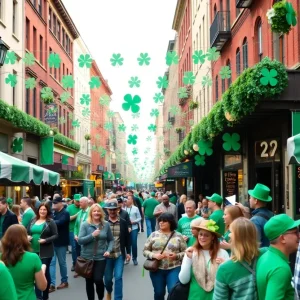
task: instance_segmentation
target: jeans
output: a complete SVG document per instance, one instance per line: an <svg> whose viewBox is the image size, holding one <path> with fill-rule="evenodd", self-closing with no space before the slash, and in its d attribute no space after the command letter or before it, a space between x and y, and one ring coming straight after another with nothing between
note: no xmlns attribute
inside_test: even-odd
<svg viewBox="0 0 300 300"><path fill-rule="evenodd" d="M76 246L74 236L74 232L69 232L69 242L71 246L72 252L72 259L73 265L74 267L77 259Z"/></svg>
<svg viewBox="0 0 300 300"><path fill-rule="evenodd" d="M120 255L117 259L108 258L106 261L105 276L104 274L105 287L107 291L108 295L112 293L113 285L113 276L115 280L114 299L115 300L122 300L123 298L123 280L122 275L123 277L124 261L125 259L123 255Z"/></svg>
<svg viewBox="0 0 300 300"><path fill-rule="evenodd" d="M45 274L47 281L47 286L46 290L42 292L42 291L37 288L37 286L35 286L35 290L36 296L37 299L41 299L45 300L49 299L49 289L51 281L50 272L50 264L52 259L51 257L49 258L41 258L41 262L46 265L46 270Z"/></svg>
<svg viewBox="0 0 300 300"><path fill-rule="evenodd" d="M165 293L166 287L167 285L168 293L169 293L178 281L178 277L180 272L181 267L177 267L172 269L167 270L163 270L159 269L158 271L154 272L149 272L152 283L154 290L154 300L164 300Z"/></svg>
<svg viewBox="0 0 300 300"><path fill-rule="evenodd" d="M66 258L67 246L62 246L58 247L54 247L54 250L55 254L52 259L50 266L51 285L55 286L56 284L56 257L57 257L59 264L60 271L61 277L61 283L67 283L68 281L67 269Z"/></svg>
<svg viewBox="0 0 300 300"><path fill-rule="evenodd" d="M133 260L136 260L137 258L137 241L139 229L135 229L130 232L131 246L131 255Z"/></svg>
<svg viewBox="0 0 300 300"><path fill-rule="evenodd" d="M106 263L106 260L101 260L97 261L94 261L93 270L93 274L92 278L87 278L86 281L86 288L87 296L88 300L93 300L95 299L95 295L94 284L96 285L96 290L98 297L99 300L102 300L104 297L104 285L103 280Z"/></svg>
<svg viewBox="0 0 300 300"><path fill-rule="evenodd" d="M147 233L147 237L149 237L151 233L155 231L156 222L156 218L155 217L151 218L145 217L146 223Z"/></svg>

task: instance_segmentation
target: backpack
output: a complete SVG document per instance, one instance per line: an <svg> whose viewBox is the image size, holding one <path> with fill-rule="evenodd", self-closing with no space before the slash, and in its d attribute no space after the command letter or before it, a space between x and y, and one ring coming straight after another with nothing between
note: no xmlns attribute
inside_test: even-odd
<svg viewBox="0 0 300 300"><path fill-rule="evenodd" d="M252 265L252 269L248 264L244 262L239 262L252 274L254 286L255 290L253 300L257 300L258 298L257 288L256 277L256 268L257 258L255 258Z"/></svg>

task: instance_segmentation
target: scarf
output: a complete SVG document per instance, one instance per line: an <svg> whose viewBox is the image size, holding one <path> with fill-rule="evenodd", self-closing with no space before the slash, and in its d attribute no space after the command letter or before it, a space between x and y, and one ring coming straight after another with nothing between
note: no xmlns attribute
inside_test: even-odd
<svg viewBox="0 0 300 300"><path fill-rule="evenodd" d="M197 251L193 253L192 262L192 269L196 280L199 285L207 292L209 292L213 290L215 281L218 264L215 262L212 263L210 259L209 263L208 268L206 262L205 257L202 251L199 251L199 255Z"/></svg>

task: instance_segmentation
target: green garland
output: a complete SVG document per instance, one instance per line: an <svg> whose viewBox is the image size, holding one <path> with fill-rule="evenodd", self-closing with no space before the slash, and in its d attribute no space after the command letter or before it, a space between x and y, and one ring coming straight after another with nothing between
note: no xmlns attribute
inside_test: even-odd
<svg viewBox="0 0 300 300"><path fill-rule="evenodd" d="M273 18L272 16L271 30L274 32L288 34L291 29L291 24L288 23L286 19L287 10L286 7L286 1L282 1L275 3L273 6L273 8L275 12L275 16Z"/></svg>
<svg viewBox="0 0 300 300"><path fill-rule="evenodd" d="M44 137L49 135L50 127L39 120L31 116L20 110L14 106L7 105L7 103L0 99L0 119L3 119L9 122L16 128L22 129L27 132L40 136ZM56 134L54 137L54 141L58 143L66 146L77 151L81 150L80 149L80 145L68 138L60 134Z"/></svg>
<svg viewBox="0 0 300 300"><path fill-rule="evenodd" d="M203 118L185 138L181 144L176 149L162 167L158 175L158 176L164 174L168 168L177 164L186 157L183 150L191 150L194 144L199 142L199 140L212 140L228 127L232 127L246 116L254 112L256 105L263 99L276 99L284 90L288 85L288 77L285 67L279 62L275 60L273 61L266 56L262 61L251 68L246 69L225 92L222 97L222 100L217 102L213 107L207 116ZM264 86L259 82L262 76L261 72L265 67L269 70L274 69L278 72L276 78L278 81L277 85L273 86L268 85ZM228 121L225 116L226 112L230 114L234 122Z"/></svg>

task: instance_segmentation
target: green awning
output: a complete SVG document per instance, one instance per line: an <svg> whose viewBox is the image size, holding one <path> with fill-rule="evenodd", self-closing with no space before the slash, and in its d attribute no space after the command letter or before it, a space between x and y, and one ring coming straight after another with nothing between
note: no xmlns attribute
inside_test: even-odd
<svg viewBox="0 0 300 300"><path fill-rule="evenodd" d="M294 136L289 138L287 141L287 151L289 164L300 164L300 134L298 134Z"/></svg>
<svg viewBox="0 0 300 300"><path fill-rule="evenodd" d="M7 180L14 183L21 183L28 184L33 183L39 185L42 183L46 183L53 186L55 185L59 185L60 177L58 173L51 171L41 167L19 159L15 157L11 156L0 151L0 180Z"/></svg>
<svg viewBox="0 0 300 300"><path fill-rule="evenodd" d="M104 179L104 180L109 181L115 180L115 175L112 173L108 171L106 171L106 173L105 171L103 175Z"/></svg>

